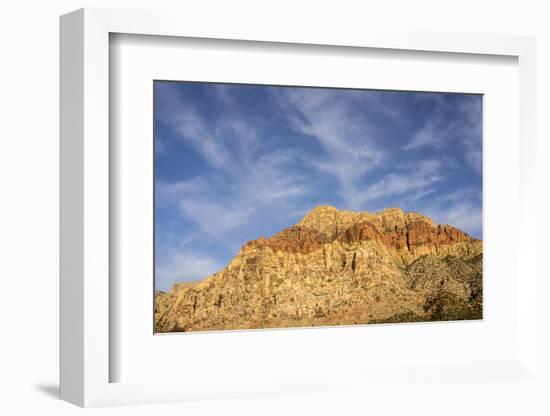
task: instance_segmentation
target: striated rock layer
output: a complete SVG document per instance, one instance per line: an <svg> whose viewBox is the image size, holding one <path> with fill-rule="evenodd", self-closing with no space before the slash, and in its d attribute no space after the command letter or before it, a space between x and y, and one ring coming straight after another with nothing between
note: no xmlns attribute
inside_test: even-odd
<svg viewBox="0 0 550 416"><path fill-rule="evenodd" d="M297 224L269 238L260 238L247 243L225 269L198 282L176 284L168 293L155 293L155 331L161 332L339 325L396 322L472 319L482 319L482 242L449 225L436 225L428 218L416 213L406 213L399 209L388 209L378 213L343 211L327 206L321 206L311 211Z"/></svg>

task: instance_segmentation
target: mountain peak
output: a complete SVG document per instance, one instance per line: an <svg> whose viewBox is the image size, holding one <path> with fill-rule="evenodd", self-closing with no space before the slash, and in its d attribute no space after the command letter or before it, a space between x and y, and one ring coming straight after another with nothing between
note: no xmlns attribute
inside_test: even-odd
<svg viewBox="0 0 550 416"><path fill-rule="evenodd" d="M433 227L437 225L429 218L423 215L413 212L406 212L399 208L387 208L379 212L340 210L333 206L327 205L322 205L316 207L309 211L297 225L306 229L313 229L324 234L333 234L339 230L345 229L357 223L370 223L380 230L386 230L406 227L408 223L416 221L426 222Z"/></svg>
<svg viewBox="0 0 550 416"><path fill-rule="evenodd" d="M315 214L319 213L332 212L337 212L340 210L339 209L331 205L320 205L311 209L307 215Z"/></svg>
<svg viewBox="0 0 550 416"><path fill-rule="evenodd" d="M328 205L320 205L311 209L303 218L300 222L312 222L322 220L330 220L344 212L352 212L348 211L340 210L334 206Z"/></svg>
<svg viewBox="0 0 550 416"><path fill-rule="evenodd" d="M320 249L325 245L337 241L343 244L360 244L371 242L379 247L383 246L392 250L398 250L394 253L404 265L425 253L435 251L445 250L456 243L464 243L468 244L474 241L469 235L454 227L447 225L437 225L429 218L414 212L405 212L399 208L389 208L377 213L361 212L339 210L332 206L323 205L313 209L297 224L283 230L268 238L261 237L250 241L243 246L244 253L268 247L274 252L307 253Z"/></svg>

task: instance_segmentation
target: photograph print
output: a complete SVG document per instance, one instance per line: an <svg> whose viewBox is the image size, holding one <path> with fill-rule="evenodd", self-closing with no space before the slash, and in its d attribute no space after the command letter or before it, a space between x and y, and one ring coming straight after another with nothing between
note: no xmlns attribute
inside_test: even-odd
<svg viewBox="0 0 550 416"><path fill-rule="evenodd" d="M166 333L470 320L483 319L482 150L482 95L470 94L170 81L154 81L154 333Z"/></svg>

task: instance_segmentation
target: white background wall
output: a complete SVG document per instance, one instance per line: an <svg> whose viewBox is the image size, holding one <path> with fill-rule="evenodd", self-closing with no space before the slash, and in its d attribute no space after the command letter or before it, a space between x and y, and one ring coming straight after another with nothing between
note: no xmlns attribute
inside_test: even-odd
<svg viewBox="0 0 550 416"><path fill-rule="evenodd" d="M547 1L466 0L339 1L232 1L104 0L73 1L65 0L8 0L3 2L0 13L0 181L1 189L0 214L1 316L2 330L0 346L0 414L75 414L83 410L56 400L58 376L58 16L83 6L187 11L207 19L208 13L221 13L229 18L236 13L270 16L284 25L286 20L303 21L305 31L309 19L323 19L331 28L335 25L368 25L370 21L386 21L408 27L430 27L435 29L532 35L538 36L539 170L541 193L539 208L541 215L550 211L548 178L548 159L550 152L548 123L541 123L550 113L550 12L544 8ZM341 414L370 411L368 393L363 397L350 397L344 393L322 396L269 398L169 405L93 410L99 414L148 414L152 412L171 414ZM489 403L480 396L460 397L440 409L448 414L543 414L524 394L514 394L503 385L502 401ZM412 395L410 407L428 413L437 412L442 403L433 398ZM550 231L548 219L542 217L539 230L540 254L548 246L544 237ZM387 405L373 414L392 414L401 398L392 397L389 391ZM541 313L549 314L549 306L542 304ZM540 267L546 267L544 256L540 256Z"/></svg>

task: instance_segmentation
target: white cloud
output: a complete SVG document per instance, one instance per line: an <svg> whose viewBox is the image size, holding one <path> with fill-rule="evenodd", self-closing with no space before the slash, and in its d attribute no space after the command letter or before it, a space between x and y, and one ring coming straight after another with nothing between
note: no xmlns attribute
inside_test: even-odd
<svg viewBox="0 0 550 416"><path fill-rule="evenodd" d="M429 212L430 216L439 223L449 224L473 235L481 235L482 231L482 213L481 206L477 203L470 201L465 201L452 204L447 208L436 210Z"/></svg>
<svg viewBox="0 0 550 416"><path fill-rule="evenodd" d="M182 109L173 115L173 119L172 124L176 131L181 134L181 139L189 142L209 163L215 167L221 166L226 162L229 157L229 153L218 135L209 128L198 114L189 109Z"/></svg>
<svg viewBox="0 0 550 416"><path fill-rule="evenodd" d="M282 203L288 209L299 209L299 198L307 194L309 185L305 180L302 174L294 173L291 166L298 161L298 156L292 151L287 150L267 153L256 158L246 158L238 163L231 164L217 170L218 174L208 177L197 177L184 181L157 184L157 201L159 205L176 207L182 216L196 223L202 231L221 237L220 233L239 227L254 219L272 214Z"/></svg>
<svg viewBox="0 0 550 416"><path fill-rule="evenodd" d="M423 211L437 222L441 224L449 224L475 236L482 236L482 197L481 190L477 190L472 188L462 188L440 196L432 201L432 204Z"/></svg>
<svg viewBox="0 0 550 416"><path fill-rule="evenodd" d="M374 144L374 133L356 111L356 102L349 99L360 96L354 92L348 93L344 100L341 90L337 93L329 89L318 89L314 90L306 89L280 91L274 90L274 94L294 129L301 133L311 136L318 140L326 155L323 159L307 158L302 158L319 170L330 174L336 177L340 185L340 194L349 208L358 209L361 203L360 188L362 180L367 172L381 163L384 158L384 152Z"/></svg>
<svg viewBox="0 0 550 416"><path fill-rule="evenodd" d="M405 196L402 200L404 204L409 205L416 203L421 200L427 196L432 195L436 193L436 189L432 188L428 188L421 190L417 190L413 193Z"/></svg>
<svg viewBox="0 0 550 416"><path fill-rule="evenodd" d="M191 252L180 252L169 258L169 261L159 266L156 271L157 287L162 290L170 288L174 283L186 281L195 281L200 280L218 271L222 270L225 265L220 264L217 260L203 254Z"/></svg>
<svg viewBox="0 0 550 416"><path fill-rule="evenodd" d="M481 189L477 189L466 187L468 188L463 188L455 190L444 195L439 200L443 202L458 203L467 200L481 201L482 197Z"/></svg>
<svg viewBox="0 0 550 416"><path fill-rule="evenodd" d="M407 166L407 169L401 173L391 173L387 175L379 181L368 187L362 195L366 201L371 201L383 197L406 194L412 191L419 192L425 192L427 187L442 179L440 172L442 163L437 160L426 160Z"/></svg>
<svg viewBox="0 0 550 416"><path fill-rule="evenodd" d="M479 172L481 171L482 163L482 105L480 97L462 97L458 106L449 104L439 96L433 94L425 96L436 104L431 116L423 127L413 135L409 142L401 150L414 150L426 147L441 147L452 141L457 141L465 149L465 159L468 164Z"/></svg>
<svg viewBox="0 0 550 416"><path fill-rule="evenodd" d="M168 183L157 181L155 186L156 198L156 204L165 206L166 205L177 203L181 196L187 194L192 194L204 187L207 186L206 180L200 177L196 177L188 180Z"/></svg>
<svg viewBox="0 0 550 416"><path fill-rule="evenodd" d="M183 197L179 202L179 206L183 215L199 224L202 230L207 232L212 235L218 235L226 231L243 225L251 216L255 209L253 206L246 206L238 201L232 201L227 205L222 202L209 201L207 197L202 200L191 197L187 198Z"/></svg>
<svg viewBox="0 0 550 416"><path fill-rule="evenodd" d="M421 130L414 134L410 142L403 147L403 150L409 150L421 148L427 146L432 146L437 147L443 145L456 127L456 123L453 122L449 123L444 123L439 116L429 120Z"/></svg>
<svg viewBox="0 0 550 416"><path fill-rule="evenodd" d="M178 139L189 144L213 167L219 167L227 163L231 156L224 139L223 133L209 125L203 119L185 100L171 89L163 89L158 96L158 105L161 109L156 112L162 121L169 125L172 129L178 133Z"/></svg>

